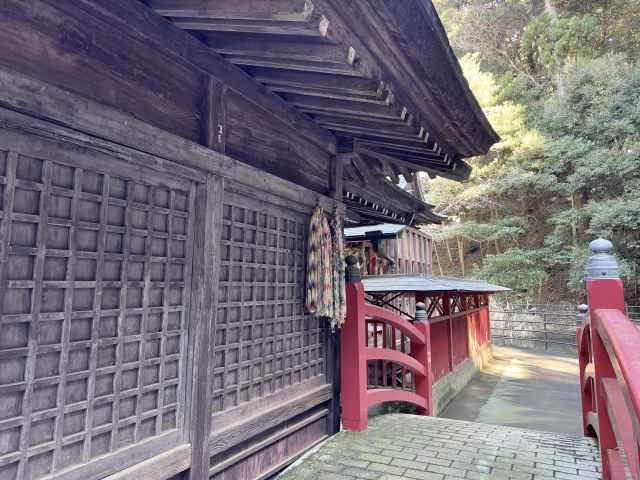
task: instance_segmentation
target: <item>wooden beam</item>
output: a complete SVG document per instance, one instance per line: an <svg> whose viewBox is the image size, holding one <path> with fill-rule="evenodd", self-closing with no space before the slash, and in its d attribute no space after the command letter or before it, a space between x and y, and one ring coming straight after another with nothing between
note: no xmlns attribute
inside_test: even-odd
<svg viewBox="0 0 640 480"><path fill-rule="evenodd" d="M376 104L309 97L300 95L290 94L285 94L284 98L293 105L303 112L312 114L317 113L354 115L362 117L367 117L375 119L397 119L402 120L408 118L408 111L404 108L388 105L384 102Z"/></svg>
<svg viewBox="0 0 640 480"><path fill-rule="evenodd" d="M213 354L215 342L215 326L217 310L218 275L219 274L224 182L221 177L209 176L206 185L199 187L196 196L196 214L194 242L194 281L192 290L191 311L190 344L193 349L189 356L192 362L187 370L194 373L189 382L192 392L189 401L189 429L192 448L190 475L192 479L206 478L209 467L209 448L208 439L211 431Z"/></svg>
<svg viewBox="0 0 640 480"><path fill-rule="evenodd" d="M363 147L358 147L357 150L361 155L370 157L382 159L398 166L410 169L412 171L424 171L437 174L439 176L458 181L467 179L470 173L470 168L464 162L460 161L453 163L451 167L442 162L438 162L428 158L414 157L409 161L404 157L392 155Z"/></svg>
<svg viewBox="0 0 640 480"><path fill-rule="evenodd" d="M425 158L418 158L414 161L410 161L390 154L362 146L358 146L357 150L361 155L372 158L391 163L395 163L400 166L419 171L422 168L432 168L446 170L447 166L441 162Z"/></svg>
<svg viewBox="0 0 640 480"><path fill-rule="evenodd" d="M421 143L427 145L428 136L427 132L423 130L419 130L413 134L408 134L394 130L371 127L361 127L349 126L342 123L323 122L319 122L319 124L335 133L345 134L350 134L355 137L364 136L368 138L374 138L387 139L393 141L403 141Z"/></svg>
<svg viewBox="0 0 640 480"><path fill-rule="evenodd" d="M215 429L209 439L209 452L212 456L220 454L249 439L280 425L290 419L310 410L314 407L331 400L332 396L332 390L330 385L323 385L283 402L276 404L265 410L258 410L253 414L249 413L240 421L227 426L221 429ZM208 478L204 476L195 478Z"/></svg>
<svg viewBox="0 0 640 480"><path fill-rule="evenodd" d="M386 119L370 118L359 116L348 116L350 117L339 116L327 113L316 113L313 117L316 122L320 124L335 124L347 127L382 129L387 129L399 133L410 135L419 135L420 130L420 126L415 123L411 114L405 120L395 119Z"/></svg>
<svg viewBox="0 0 640 480"><path fill-rule="evenodd" d="M128 480L134 478L140 479L151 478L155 480L169 480L189 469L191 462L191 445L185 444L125 469L104 478L104 480Z"/></svg>
<svg viewBox="0 0 640 480"><path fill-rule="evenodd" d="M346 160L346 154L339 154L331 157L329 178L330 176L330 196L341 203L343 196L343 188L344 164Z"/></svg>
<svg viewBox="0 0 640 480"><path fill-rule="evenodd" d="M312 4L306 0L245 0L229 1L207 0L147 0L147 4L158 13L163 16L180 17L245 19L305 20L312 14L314 9Z"/></svg>
<svg viewBox="0 0 640 480"><path fill-rule="evenodd" d="M218 80L212 77L208 77L205 82L203 100L201 110L201 143L205 146L213 149L221 153L225 153L226 145L226 119L225 96L227 87Z"/></svg>
<svg viewBox="0 0 640 480"><path fill-rule="evenodd" d="M247 67L257 67L277 69L321 73L326 74L347 76L362 77L362 73L348 64L310 61L302 58L296 59L291 57L287 58L267 58L263 56L241 55L225 55L225 57L231 64Z"/></svg>
<svg viewBox="0 0 640 480"><path fill-rule="evenodd" d="M309 72L286 71L261 68L248 68L247 71L259 82L267 85L274 86L305 87L356 95L373 95L380 97L384 95L385 85L381 81L369 78L350 77L321 74Z"/></svg>
<svg viewBox="0 0 640 480"><path fill-rule="evenodd" d="M79 0L75 2L60 2L52 0L41 0L53 3L58 8L64 8L72 14L74 9L81 8L89 12L96 20L108 24L110 28L120 30L124 36L130 36L152 44L171 55L179 62L190 66L203 74L213 76L228 85L236 91L290 128L330 153L335 153L335 138L328 132L315 124L303 115L296 113L279 97L266 91L250 77L236 66L232 65L202 42L168 22L161 15L150 14L150 10L142 2L126 0L112 0L108 2L96 2L89 0Z"/></svg>
<svg viewBox="0 0 640 480"><path fill-rule="evenodd" d="M382 149L392 154L399 153L415 153L415 154L438 160L442 160L446 154L439 149L435 143L431 142L427 142L423 145L417 145L413 142L410 143L397 141L385 140L366 138L368 139L360 138L357 142L363 146L372 147Z"/></svg>
<svg viewBox="0 0 640 480"><path fill-rule="evenodd" d="M221 55L231 55L286 59L302 59L315 62L328 62L353 65L354 61L357 56L354 50L342 44L335 44L287 38L257 35L250 35L243 33L232 33L204 32L203 37L207 44Z"/></svg>
<svg viewBox="0 0 640 480"><path fill-rule="evenodd" d="M326 208L335 208L335 202L319 193L311 197L307 189L269 173L257 169L237 160L148 124L118 110L50 85L0 68L0 128L37 133L38 136L64 140L79 145L84 145L96 150L118 155L118 147L125 155L138 154L144 152L168 161L148 160L156 163L151 168L163 169L187 167L237 180L258 190L281 192L282 197L313 208L320 199Z"/></svg>
<svg viewBox="0 0 640 480"><path fill-rule="evenodd" d="M364 94L344 93L338 92L331 90L321 89L305 86L298 87L271 85L266 85L266 90L276 93L291 94L295 94L313 97L325 98L346 101L366 102L364 103L376 102L383 100L383 96L376 92L372 92ZM388 95L388 91L384 93Z"/></svg>
<svg viewBox="0 0 640 480"><path fill-rule="evenodd" d="M329 23L324 17L318 22L279 21L265 20L251 20L196 18L168 17L171 22L176 26L185 30L190 30L224 32L244 33L250 34L280 36L301 37L320 41L335 42L329 34Z"/></svg>

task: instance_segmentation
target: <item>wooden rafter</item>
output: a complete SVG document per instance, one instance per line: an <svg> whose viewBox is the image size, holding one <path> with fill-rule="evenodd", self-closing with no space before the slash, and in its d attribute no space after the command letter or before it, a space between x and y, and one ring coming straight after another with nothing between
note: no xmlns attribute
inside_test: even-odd
<svg viewBox="0 0 640 480"><path fill-rule="evenodd" d="M393 7L385 0L375 0L382 11L377 16L364 1L345 2L334 0L237 0L230 2L211 0L146 0L149 6L181 28L195 32L211 49L242 69L262 84L267 92L280 97L294 109L313 120L318 126L338 137L356 139L386 158L368 166L371 172L394 178L401 174L408 177L421 170L455 179L465 178L468 168L458 162L457 147L470 151L474 149L465 133L459 133L450 116L443 115L442 106L423 101L435 98L415 75L417 70L412 58L408 58L381 21ZM389 45L377 45L383 38ZM417 0L407 0L412 8ZM373 24L381 31L373 32Z"/></svg>

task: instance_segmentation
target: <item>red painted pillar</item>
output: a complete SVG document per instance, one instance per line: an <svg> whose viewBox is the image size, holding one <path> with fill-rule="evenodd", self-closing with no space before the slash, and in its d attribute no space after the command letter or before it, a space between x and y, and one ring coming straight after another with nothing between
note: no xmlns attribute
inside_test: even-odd
<svg viewBox="0 0 640 480"><path fill-rule="evenodd" d="M481 318L483 345L484 345L490 342L490 323L489 300L488 295L483 295L483 302L485 305L480 312Z"/></svg>
<svg viewBox="0 0 640 480"><path fill-rule="evenodd" d="M416 389L416 393L425 399L425 405L420 414L433 416L433 396L432 392L433 380L431 357L431 344L430 325L427 316L425 303L420 302L416 303L415 326L423 335L425 340L424 344L416 346L415 357L422 365L425 365L426 374L424 377L416 375L416 380L415 385Z"/></svg>
<svg viewBox="0 0 640 480"><path fill-rule="evenodd" d="M588 347L583 349L583 335L590 335L588 325L586 325L588 305L579 305L576 320L576 342L579 360L580 387L583 425L583 431L585 436L593 436L592 432L588 429L589 421L589 413L595 410L592 395L586 391L586 383L585 372L588 364L592 361L590 343Z"/></svg>
<svg viewBox="0 0 640 480"><path fill-rule="evenodd" d="M347 315L346 321L341 330L341 390L342 420L343 428L347 430L361 431L366 429L368 424L368 409L366 400L367 388L367 363L365 355L367 336L364 309L365 302L364 295L364 288L361 281L356 258L352 256L347 257L346 288Z"/></svg>
<svg viewBox="0 0 640 480"><path fill-rule="evenodd" d="M623 284L618 274L617 263L612 254L613 246L608 240L598 239L590 243L590 256L585 276L589 304L591 344L595 374L596 408L598 414L599 434L599 441L604 479L612 478L607 451L616 447L617 442L607 410L602 380L606 378L615 378L615 373L605 347L598 333L597 319L594 315L594 311L600 309L617 309L624 313L625 309Z"/></svg>

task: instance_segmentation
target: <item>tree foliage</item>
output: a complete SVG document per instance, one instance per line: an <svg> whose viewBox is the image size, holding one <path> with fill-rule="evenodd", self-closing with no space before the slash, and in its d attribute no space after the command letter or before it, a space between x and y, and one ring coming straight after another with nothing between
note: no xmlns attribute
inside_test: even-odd
<svg viewBox="0 0 640 480"><path fill-rule="evenodd" d="M474 169L471 179L463 185L438 178L428 184L427 195L450 219L440 232L440 238L457 238L493 246L483 250L484 260L477 264L473 274L512 288L531 301L546 291L545 301L578 301L583 294L582 276L588 241L600 235L613 239L627 281L637 282L636 273L640 250L640 10L640 0L501 0L435 0L468 81L501 140L487 155L469 160Z"/></svg>

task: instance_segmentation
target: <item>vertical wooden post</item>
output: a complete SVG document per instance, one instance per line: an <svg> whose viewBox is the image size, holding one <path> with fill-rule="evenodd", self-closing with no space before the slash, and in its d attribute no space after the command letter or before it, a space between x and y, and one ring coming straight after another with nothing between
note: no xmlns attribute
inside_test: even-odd
<svg viewBox="0 0 640 480"><path fill-rule="evenodd" d="M328 425L329 434L339 433L340 429L340 404L341 382L341 370L340 366L341 346L341 337L338 330L332 331L331 327L328 322L325 322L326 342L326 371L328 376L328 380L332 382L332 397L330 403L330 409Z"/></svg>
<svg viewBox="0 0 640 480"><path fill-rule="evenodd" d="M547 314L545 313L543 313L543 328L544 334L545 350L548 350L548 341L547 322Z"/></svg>
<svg viewBox="0 0 640 480"><path fill-rule="evenodd" d="M604 388L603 379L616 377L610 360L604 344L598 333L597 317L593 314L596 309L617 309L624 314L625 309L623 285L618 273L617 263L612 254L613 246L609 241L602 239L591 241L590 248L591 256L590 256L585 276L589 305L591 324L590 328L595 376L596 402L596 409L598 414L599 434L599 441L602 464L602 474L605 479L611 478L611 468L607 450L616 448L617 442L607 410Z"/></svg>
<svg viewBox="0 0 640 480"><path fill-rule="evenodd" d="M345 154L339 154L331 157L329 177L330 183L330 194L332 198L340 202L343 200L343 168L345 160Z"/></svg>
<svg viewBox="0 0 640 480"><path fill-rule="evenodd" d="M448 371L451 372L453 371L453 334L452 315L451 300L451 296L449 292L445 292L443 295L443 304L444 314L447 318L446 323L448 327L447 335L448 341Z"/></svg>
<svg viewBox="0 0 640 480"><path fill-rule="evenodd" d="M361 431L366 429L368 424L368 409L366 401L367 387L367 364L365 352L367 337L364 309L365 302L364 295L364 288L361 282L356 256L347 256L346 285L347 315L346 321L341 330L341 386L342 420L343 427L348 430Z"/></svg>
<svg viewBox="0 0 640 480"><path fill-rule="evenodd" d="M225 96L227 87L218 80L211 76L208 76L205 81L204 89L201 107L201 144L217 151L221 153L225 153L226 147L226 119Z"/></svg>
<svg viewBox="0 0 640 480"><path fill-rule="evenodd" d="M430 323L427 317L426 307L423 302L416 303L415 320L416 318L415 326L423 335L425 339L425 343L417 346L415 353L415 359L425 366L425 377L416 375L416 381L415 383L416 393L425 399L425 407L419 412L424 415L433 416L433 396L432 391L433 379L431 359Z"/></svg>
<svg viewBox="0 0 640 480"><path fill-rule="evenodd" d="M222 202L224 186L222 178L209 175L206 185L198 187L196 195L196 218L194 235L193 276L192 298L190 312L189 353L189 386L191 393L186 414L192 451L190 478L194 480L208 478L209 466L209 437L211 429L212 402L211 397L211 383L215 334L215 318L220 258L220 238L222 227Z"/></svg>

